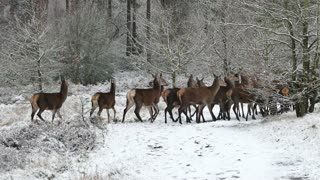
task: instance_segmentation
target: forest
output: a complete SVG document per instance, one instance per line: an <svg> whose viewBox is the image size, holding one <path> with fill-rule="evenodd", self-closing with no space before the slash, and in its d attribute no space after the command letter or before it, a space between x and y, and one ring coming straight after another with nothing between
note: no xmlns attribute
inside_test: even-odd
<svg viewBox="0 0 320 180"><path fill-rule="evenodd" d="M267 179L282 179L286 180L301 179L320 179L320 136L319 131L320 95L320 0L314 0L110 0L0 0L0 179L63 179L86 180L123 179Z"/></svg>
<svg viewBox="0 0 320 180"><path fill-rule="evenodd" d="M146 70L150 72L160 72L169 75L173 86L175 86L177 76L189 74L206 74L219 73L227 75L231 73L245 72L262 80L264 85L271 89L280 84L287 84L290 88L290 101L295 105L298 118L314 110L314 104L318 102L319 82L319 30L319 20L320 4L318 0L280 1L258 0L215 0L193 1L179 0L173 1L167 0L151 1L127 0L85 0L81 1L73 0L58 1L40 0L5 0L1 2L0 59L2 65L0 82L2 86L14 86L34 84L34 91L42 91L44 83L56 80L62 74L71 79L73 83L86 85L104 81L111 78L114 72L137 70Z"/></svg>

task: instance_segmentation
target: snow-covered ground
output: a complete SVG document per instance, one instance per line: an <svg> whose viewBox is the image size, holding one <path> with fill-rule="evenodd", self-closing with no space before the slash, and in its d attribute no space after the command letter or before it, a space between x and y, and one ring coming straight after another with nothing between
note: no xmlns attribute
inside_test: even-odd
<svg viewBox="0 0 320 180"><path fill-rule="evenodd" d="M145 121L144 123L137 122L132 108L127 114L125 123L107 123L107 112L103 112L104 121L96 125L91 123L88 118L88 112L90 108L90 96L96 91L105 91L110 88L108 83L100 85L88 87L72 85L71 92L61 110L63 118L61 125L49 123L51 113L46 111L43 116L49 122L36 125L30 125L30 105L25 102L22 97L18 96L20 100L14 104L0 104L0 144L3 138L16 137L17 144L21 145L19 149L0 145L0 168L0 179L106 179L234 179L255 180L286 179L290 180L315 179L320 179L320 110L318 106L316 112L297 119L293 111L277 116L270 116L263 119L258 115L258 120L236 121L232 113L232 121L220 121L198 124L194 123L181 125L170 121L165 125L163 110L166 106L163 102L159 104L161 111L154 123L147 122L149 117L147 109L142 109L141 115ZM148 85L148 77L142 76L136 76L136 81L124 81L118 82L118 88L116 100L117 120L122 119L122 113L125 106L125 92L131 87L136 87L140 84ZM90 126L86 127L82 119L81 107L84 106L84 119ZM123 73L115 77L121 80L120 76L128 77L133 75ZM29 140L19 142L21 133ZM25 134L34 135L36 133L42 134L33 139ZM210 120L210 115L206 111L205 116ZM29 144L34 142L34 147Z"/></svg>

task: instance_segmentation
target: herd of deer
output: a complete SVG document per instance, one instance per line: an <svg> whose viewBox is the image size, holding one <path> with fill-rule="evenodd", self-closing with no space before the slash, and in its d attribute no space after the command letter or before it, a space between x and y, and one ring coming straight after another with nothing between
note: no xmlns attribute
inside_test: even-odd
<svg viewBox="0 0 320 180"><path fill-rule="evenodd" d="M153 75L154 79L149 83L153 87L146 89L130 89L126 96L126 106L123 113L122 122L125 122L126 112L135 105L134 113L141 122L143 122L139 112L144 105L149 109L151 123L155 120L160 111L158 105L161 95L167 106L165 109L165 123L167 123L167 114L168 112L172 121L182 123L181 113L185 115L187 123L192 122L192 116L196 113L196 122L200 124L200 118L204 123L203 108L207 106L213 121L220 119L226 119L230 120L230 111L233 103L233 111L237 119L242 116L248 120L248 115L251 114L254 120L257 113L256 106L259 105L260 111L264 116L268 113L268 108L265 102L267 98L256 95L251 89L264 87L254 78L238 74L234 74L224 78L214 75L214 79L211 86L204 85L203 79L195 79L190 75L186 88L171 88L164 90L164 86L169 84L162 78L162 74L158 75ZM56 112L61 119L60 109L67 97L68 89L68 82L61 76L61 88L59 93L37 93L32 96L30 100L32 108L31 121L33 122L35 113L38 111L37 115L43 122L44 120L41 115L44 110L53 110L52 121L53 122ZM99 119L103 109L107 109L109 123L110 119L109 109L113 109L114 113L114 120L116 115L115 104L115 81L112 79L110 91L106 93L98 92L93 95L91 99L92 107L90 113L90 118L97 107L99 107L98 115ZM289 91L288 86L281 86L276 90L279 95L288 96ZM213 108L216 104L220 106L220 112L217 118L213 113ZM175 120L171 111L178 106L178 116ZM245 116L242 103L248 103L248 110ZM191 114L191 107L195 107L195 112ZM242 108L242 115L240 112L240 104Z"/></svg>

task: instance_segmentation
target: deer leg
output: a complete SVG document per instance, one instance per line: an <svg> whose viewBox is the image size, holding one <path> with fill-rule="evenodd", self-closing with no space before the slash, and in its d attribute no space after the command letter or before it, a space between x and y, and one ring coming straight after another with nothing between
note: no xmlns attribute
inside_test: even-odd
<svg viewBox="0 0 320 180"><path fill-rule="evenodd" d="M60 119L62 119L61 113L60 112L60 108L59 110L58 108L57 113Z"/></svg>
<svg viewBox="0 0 320 180"><path fill-rule="evenodd" d="M189 116L191 120L194 115L195 115L196 111L192 114L191 111L191 106L188 106L187 111L189 112Z"/></svg>
<svg viewBox="0 0 320 180"><path fill-rule="evenodd" d="M254 119L256 119L255 116L255 112L254 112L256 108L256 104L252 105L251 103L252 109L252 119L256 120Z"/></svg>
<svg viewBox="0 0 320 180"><path fill-rule="evenodd" d="M210 113L214 122L215 121L217 120L213 113L212 108L213 110L212 106L214 105L211 104L209 104L207 105Z"/></svg>
<svg viewBox="0 0 320 180"><path fill-rule="evenodd" d="M190 121L193 121L192 117L197 114L197 109L198 109L197 105L193 105L193 106L195 109L195 110L191 116L191 106L189 106L190 116Z"/></svg>
<svg viewBox="0 0 320 180"><path fill-rule="evenodd" d="M248 114L251 115L251 105L250 107L248 103L247 108Z"/></svg>
<svg viewBox="0 0 320 180"><path fill-rule="evenodd" d="M242 117L245 117L244 113L243 104L244 103L241 103L242 115Z"/></svg>
<svg viewBox="0 0 320 180"><path fill-rule="evenodd" d="M55 116L55 115L57 111L55 108L52 112L52 123L53 123Z"/></svg>
<svg viewBox="0 0 320 180"><path fill-rule="evenodd" d="M230 114L231 107L233 103L233 102L230 98L226 103L226 108L225 106L227 114L227 119L230 120L231 119Z"/></svg>
<svg viewBox="0 0 320 180"><path fill-rule="evenodd" d="M193 122L192 121L192 119L188 117L187 107L182 113L184 114L186 118L186 122L189 123Z"/></svg>
<svg viewBox="0 0 320 180"><path fill-rule="evenodd" d="M149 113L150 115L150 119L149 117L148 121L152 121L153 115L153 109L152 108L153 106L149 107L148 108Z"/></svg>
<svg viewBox="0 0 320 180"><path fill-rule="evenodd" d="M225 120L226 119L225 110L226 112L225 108L225 105L223 101L221 100L220 99L219 106L220 106L220 110L219 114L221 115L221 119Z"/></svg>
<svg viewBox="0 0 320 180"><path fill-rule="evenodd" d="M114 119L115 121L116 117L116 111L114 107L112 107L114 114L113 120Z"/></svg>
<svg viewBox="0 0 320 180"><path fill-rule="evenodd" d="M125 118L125 116L127 112L128 110L129 112L130 108L132 108L134 104L134 102L131 102L127 100L126 107L124 110L123 115L122 124L124 122Z"/></svg>
<svg viewBox="0 0 320 180"><path fill-rule="evenodd" d="M171 118L173 122L177 122L178 121L178 117L176 120L173 118L172 109L173 111L173 106L169 105L171 106L167 106L165 109L165 123L167 123L167 113L169 113L170 117Z"/></svg>
<svg viewBox="0 0 320 180"><path fill-rule="evenodd" d="M37 114L37 115L41 120L45 122L45 121L42 117L41 115L44 110L45 109L40 109Z"/></svg>
<svg viewBox="0 0 320 180"><path fill-rule="evenodd" d="M90 113L90 118L97 107L93 106L92 107Z"/></svg>
<svg viewBox="0 0 320 180"><path fill-rule="evenodd" d="M108 116L108 123L110 123L110 116L109 109L106 109Z"/></svg>
<svg viewBox="0 0 320 180"><path fill-rule="evenodd" d="M102 121L101 114L101 113L103 109L102 107L99 107L99 110L97 114L98 114L98 117L100 121Z"/></svg>
<svg viewBox="0 0 320 180"><path fill-rule="evenodd" d="M204 123L206 120L205 120L203 112L201 112L201 116Z"/></svg>
<svg viewBox="0 0 320 180"><path fill-rule="evenodd" d="M153 103L152 106L154 108L155 112L153 116L152 117L151 122L153 122L155 120L159 113L159 108L157 104Z"/></svg>
<svg viewBox="0 0 320 180"><path fill-rule="evenodd" d="M196 122L199 123L200 123L201 114L202 116L203 114L203 110L205 106L206 105L198 105L197 115ZM204 119L203 117L203 122L206 122Z"/></svg>
<svg viewBox="0 0 320 180"><path fill-rule="evenodd" d="M181 105L178 110L179 117L178 117L179 119L179 123L182 124L181 112L182 113L185 109L186 111L186 108L188 107ZM188 119L188 118L186 115L187 119Z"/></svg>
<svg viewBox="0 0 320 180"><path fill-rule="evenodd" d="M165 123L167 123L167 118L168 106L167 106L164 111L165 115Z"/></svg>
<svg viewBox="0 0 320 180"><path fill-rule="evenodd" d="M142 120L139 113L142 107L142 104L138 103L140 104L137 103L136 106L134 113L135 113L138 119L142 122L144 121Z"/></svg>
<svg viewBox="0 0 320 180"><path fill-rule="evenodd" d="M236 116L237 120L240 121L237 111L239 108L239 103L238 102L234 102L233 111Z"/></svg>
<svg viewBox="0 0 320 180"><path fill-rule="evenodd" d="M34 108L32 107L31 120L33 123L34 116L38 109L39 108Z"/></svg>
<svg viewBox="0 0 320 180"><path fill-rule="evenodd" d="M251 103L248 103L248 109L246 117L246 122L248 120L249 110L251 107Z"/></svg>

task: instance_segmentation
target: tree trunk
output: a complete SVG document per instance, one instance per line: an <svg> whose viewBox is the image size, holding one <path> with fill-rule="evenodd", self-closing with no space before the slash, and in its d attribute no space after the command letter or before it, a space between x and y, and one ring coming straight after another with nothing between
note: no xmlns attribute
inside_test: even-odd
<svg viewBox="0 0 320 180"><path fill-rule="evenodd" d="M318 75L316 72L319 67L320 51L320 23L320 1L318 1L317 4L317 14L316 21L317 37L316 53L315 58L313 63L312 72L312 81L314 81ZM314 110L316 102L316 98L318 95L318 93L316 89L313 89L311 94L312 96L310 99L310 106L309 111L310 113L314 112ZM316 88L315 87L311 87L314 88ZM316 86L316 84L314 85Z"/></svg>
<svg viewBox="0 0 320 180"><path fill-rule="evenodd" d="M129 56L130 56L132 52L131 37L131 0L127 0L127 38L126 51L126 55Z"/></svg>
<svg viewBox="0 0 320 180"><path fill-rule="evenodd" d="M133 10L132 19L132 44L133 42L132 47L132 52L136 55L138 54L138 50L137 37L137 27L136 20L137 6L137 2L136 0L132 0L132 6Z"/></svg>
<svg viewBox="0 0 320 180"><path fill-rule="evenodd" d="M172 87L175 88L176 86L176 72L175 70L172 74Z"/></svg>
<svg viewBox="0 0 320 180"><path fill-rule="evenodd" d="M69 12L69 0L66 0L66 14L70 13Z"/></svg>
<svg viewBox="0 0 320 180"><path fill-rule="evenodd" d="M110 21L112 18L112 0L108 0L108 17Z"/></svg>
<svg viewBox="0 0 320 180"><path fill-rule="evenodd" d="M316 55L315 60L313 65L313 69L314 71L319 67L320 53L320 1L318 1L317 4L317 19L316 17L317 21L316 23L317 31L317 40Z"/></svg>
<svg viewBox="0 0 320 180"><path fill-rule="evenodd" d="M221 25L222 41L223 47L222 52L223 52L222 56L223 60L224 68L225 75L228 76L230 73L230 61L228 57L228 30L225 24L226 22L226 9L221 9ZM226 8L227 8L227 5L226 0L223 1L223 6Z"/></svg>
<svg viewBox="0 0 320 180"><path fill-rule="evenodd" d="M40 56L40 47L39 43L36 43L32 49L36 52L34 52L35 55L36 60L37 58L37 70L38 78L37 76L38 82L38 87L41 93L42 91L43 93L42 80L42 75L41 64L41 60L42 58Z"/></svg>
<svg viewBox="0 0 320 180"><path fill-rule="evenodd" d="M151 60L151 55L150 44L151 34L150 30L151 20L151 0L147 0L147 12L146 10L147 24L148 22L146 29L147 42L148 46L146 52L147 50L147 62L149 62L150 64Z"/></svg>

